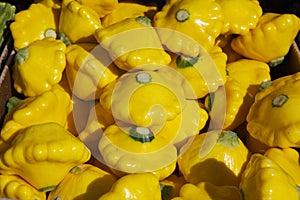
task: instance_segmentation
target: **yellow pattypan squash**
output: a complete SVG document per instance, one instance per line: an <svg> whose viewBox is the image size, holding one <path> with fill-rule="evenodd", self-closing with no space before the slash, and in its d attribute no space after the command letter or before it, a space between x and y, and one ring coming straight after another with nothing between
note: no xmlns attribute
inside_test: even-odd
<svg viewBox="0 0 300 200"><path fill-rule="evenodd" d="M247 129L249 133L253 138L270 147L279 147L283 148L292 147L300 147L299 123L300 117L298 112L300 103L299 93L300 83L300 73L295 73L295 74L282 77L272 81L269 86L265 87L262 91L256 94L255 101L252 105L247 116Z"/></svg>
<svg viewBox="0 0 300 200"><path fill-rule="evenodd" d="M92 9L97 13L99 18L101 18L109 14L114 11L117 7L119 3L118 4L118 0L75 0L77 1L81 4L91 8Z"/></svg>
<svg viewBox="0 0 300 200"><path fill-rule="evenodd" d="M251 157L244 172L243 173L239 187L243 198L241 199L250 200L263 200L267 199L278 200L286 199L293 200L298 200L299 196L296 183L292 177L288 174L278 165L272 160L258 153L254 153Z"/></svg>
<svg viewBox="0 0 300 200"><path fill-rule="evenodd" d="M129 173L152 172L161 180L172 174L176 167L177 151L176 147L170 142L170 131L167 132L163 130L161 132L154 134L148 127L134 127L136 126L128 127L126 131L124 127L120 128L115 124L107 127L104 131L103 135L100 139L98 146L98 148L105 163L111 168L124 173ZM169 135L164 136L165 133Z"/></svg>
<svg viewBox="0 0 300 200"><path fill-rule="evenodd" d="M268 83L271 79L270 70L269 66L265 63L260 61L249 59L240 59L238 60L230 63L226 65L226 67L227 75L231 77L239 82L243 88L245 88L251 97L253 98L260 89L261 84L264 82Z"/></svg>
<svg viewBox="0 0 300 200"><path fill-rule="evenodd" d="M83 164L75 167L70 170L70 171L59 184L55 189L50 192L47 198L49 199L77 199L77 198L89 200L97 199L102 195L110 190L113 184L117 179L115 176L101 169L90 164Z"/></svg>
<svg viewBox="0 0 300 200"><path fill-rule="evenodd" d="M196 184L187 183L182 186L180 190L179 196L171 199L172 200L200 200L198 199L205 200L242 200L239 190L237 186L227 185L217 186L209 182L198 182L200 183Z"/></svg>
<svg viewBox="0 0 300 200"><path fill-rule="evenodd" d="M0 198L6 199L7 198L11 199L26 200L32 199L39 200L46 200L46 193L38 190L20 177L16 175L5 175L1 174L0 177Z"/></svg>
<svg viewBox="0 0 300 200"><path fill-rule="evenodd" d="M159 38L155 30L151 25L151 21L148 17L144 16L139 16L134 18L127 18L120 21L104 28L95 31L95 36L97 40L109 53L112 59L119 68L128 71L135 67L145 64L159 64L166 65L170 63L171 59L169 55L163 48Z"/></svg>
<svg viewBox="0 0 300 200"><path fill-rule="evenodd" d="M194 0L170 0L163 6L162 10L156 13L153 19L153 25L158 28L157 30L163 45L164 45L172 52L183 54L184 56L195 57L199 55L201 46L208 51L214 46L216 37L221 33L224 18L222 10L219 4L213 0L202 1Z"/></svg>
<svg viewBox="0 0 300 200"><path fill-rule="evenodd" d="M152 18L151 16L156 12L158 8L156 6L140 4L135 1L126 1L124 2L119 2L115 9L109 14L105 15L101 20L103 28L104 27L106 27L110 25L123 20L127 18L135 18L141 16L146 16L151 19Z"/></svg>
<svg viewBox="0 0 300 200"><path fill-rule="evenodd" d="M1 132L1 137L6 143L11 143L21 129L36 124L44 123L49 122L55 122L63 126L65 125L68 117L72 110L72 105L70 97L68 93L64 91L61 87L57 85L50 90L45 92L38 96L33 97L29 97L19 101L14 107L9 110L5 117L4 123Z"/></svg>
<svg viewBox="0 0 300 200"><path fill-rule="evenodd" d="M106 51L96 44L88 43L82 43L78 44L73 44L68 46L66 50L66 76L71 90L74 95L83 100L91 100L98 99L103 89L106 85L119 77L123 73L114 64L107 59L109 56Z"/></svg>
<svg viewBox="0 0 300 200"><path fill-rule="evenodd" d="M220 47L216 46L208 53L202 51L201 56L193 57L188 57L181 55L176 54L172 55L172 61L169 65L184 77L188 82L191 86L195 94L195 98L201 98L205 97L209 93L214 92L221 86L225 83L226 79L226 55L222 52ZM191 96L187 98L192 98Z"/></svg>
<svg viewBox="0 0 300 200"><path fill-rule="evenodd" d="M300 166L299 153L296 149L290 148L286 148L282 149L278 148L269 148L263 155L272 160L276 163L287 173L292 177L293 177L298 186L300 186Z"/></svg>
<svg viewBox="0 0 300 200"><path fill-rule="evenodd" d="M216 0L216 1L220 6L224 14L224 23L223 27L222 34L233 34L244 35L250 31L248 30L250 30L256 27L257 23L263 12L258 0Z"/></svg>
<svg viewBox="0 0 300 200"><path fill-rule="evenodd" d="M21 11L16 14L13 21L10 26L11 33L14 40L14 47L18 52L18 50L26 47L31 43L37 40L43 39L47 37L52 37L56 38L57 31L60 12L60 9L48 6L42 3L32 3L29 8Z"/></svg>
<svg viewBox="0 0 300 200"><path fill-rule="evenodd" d="M96 42L94 35L96 29L102 28L101 22L96 11L89 7L81 4L75 0L63 0L62 2L60 15L59 22L59 34L62 40L66 40L67 44L73 43L90 42Z"/></svg>
<svg viewBox="0 0 300 200"><path fill-rule="evenodd" d="M228 185L238 186L242 173L251 154L244 144L238 137L236 133L231 131L221 131L223 132L217 130L213 131L202 133L194 137L194 139L181 148L181 153L178 159L178 164L180 172L183 174L187 182L194 184L204 181L209 182L217 186Z"/></svg>
<svg viewBox="0 0 300 200"><path fill-rule="evenodd" d="M153 174L149 173L142 173L138 174L133 174L124 176L118 179L113 185L110 192L107 193L101 196L98 200L117 200L115 199L122 200L134 199L149 200L161 200L160 184L159 183L158 179Z"/></svg>
<svg viewBox="0 0 300 200"><path fill-rule="evenodd" d="M234 130L240 124L245 121L248 111L253 101L247 92L247 90L236 80L228 76L225 84L224 88L220 88L216 91L206 96L205 101L205 106L210 116L212 121L217 122L214 118L214 113L224 114L224 121L219 122L223 122L222 127L223 130ZM222 107L225 106L225 110L224 107Z"/></svg>
<svg viewBox="0 0 300 200"><path fill-rule="evenodd" d="M251 29L247 34L241 35L233 39L231 43L231 46L233 50L247 58L253 59L268 63L270 66L274 66L282 62L284 57L288 52L292 43L300 29L300 19L296 15L290 14L266 13L260 17L258 22L255 28Z"/></svg>
<svg viewBox="0 0 300 200"><path fill-rule="evenodd" d="M35 41L31 43L26 47L19 50L16 54L15 58L15 62L13 66L13 70L12 75L14 82L14 87L18 93L24 94L26 96L35 96L40 94L51 89L55 85L60 82L62 78L62 74L65 68L66 64L66 60L65 56L66 46L62 41L52 38L43 38L45 39Z"/></svg>
<svg viewBox="0 0 300 200"><path fill-rule="evenodd" d="M72 168L76 166L84 163L90 159L91 154L89 149L77 138L69 132L62 126L53 122L49 122L30 126L22 129L12 142L11 147L1 154L0 165L0 173L6 175L18 175L39 190L43 192L53 190L58 185Z"/></svg>
<svg viewBox="0 0 300 200"><path fill-rule="evenodd" d="M100 101L103 105L103 106L107 111L111 111L115 119L120 120L128 124L135 124L138 126L148 126L152 125L155 126L163 124L166 121L174 120L178 115L182 113L187 104L187 101L185 97L189 91L184 89L184 79L175 71L167 67L156 66L152 65L148 68L148 64L147 66L135 70L122 75L118 80L112 83L107 87L104 90L100 97Z"/></svg>
<svg viewBox="0 0 300 200"><path fill-rule="evenodd" d="M217 107L223 103L225 98L222 98L223 90L225 89L226 96L225 101L226 108L223 129L228 130L233 130L245 121L250 108L254 101L254 97L259 90L262 83L268 83L271 79L269 66L266 63L254 60L246 59L242 59L226 64L227 78L224 88L219 88L216 92L211 94L206 97L206 106L209 111L213 110L213 106Z"/></svg>

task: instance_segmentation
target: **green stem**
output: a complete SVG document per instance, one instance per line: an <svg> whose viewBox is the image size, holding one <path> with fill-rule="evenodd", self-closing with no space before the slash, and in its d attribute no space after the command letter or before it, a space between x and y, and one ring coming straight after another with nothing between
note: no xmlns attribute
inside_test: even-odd
<svg viewBox="0 0 300 200"><path fill-rule="evenodd" d="M135 140L136 141L138 141L142 143L149 142L150 142L154 139L154 135L150 129L146 127L135 127L131 128L129 132L129 136Z"/></svg>
<svg viewBox="0 0 300 200"><path fill-rule="evenodd" d="M47 186L39 189L39 191L44 192L46 192L54 190L56 187L56 185L50 185L52 186Z"/></svg>
<svg viewBox="0 0 300 200"><path fill-rule="evenodd" d="M143 16L139 16L135 18L136 21L141 24L145 26L151 26L151 19L147 18L149 17Z"/></svg>
<svg viewBox="0 0 300 200"><path fill-rule="evenodd" d="M193 67L195 63L197 63L199 59L198 55L197 57L190 57L182 56L178 56L176 59L176 65L178 68L182 68Z"/></svg>
<svg viewBox="0 0 300 200"><path fill-rule="evenodd" d="M210 93L207 97L207 103L206 110L209 112L211 112L213 106L215 95L215 93Z"/></svg>
<svg viewBox="0 0 300 200"><path fill-rule="evenodd" d="M189 19L190 15L189 11L185 9L179 9L176 13L175 17L178 22L184 22Z"/></svg>
<svg viewBox="0 0 300 200"><path fill-rule="evenodd" d="M272 107L281 107L287 102L289 98L288 96L284 94L281 94L279 95L274 98L273 97L272 103Z"/></svg>
<svg viewBox="0 0 300 200"><path fill-rule="evenodd" d="M231 148L235 148L234 147L239 145L239 142L238 137L236 133L232 131L223 131L218 139L218 143Z"/></svg>
<svg viewBox="0 0 300 200"><path fill-rule="evenodd" d="M7 107L8 112L14 108L14 107L22 100L16 97L12 97L10 98L9 99L6 105Z"/></svg>
<svg viewBox="0 0 300 200"><path fill-rule="evenodd" d="M50 28L49 28L45 30L44 33L44 37L51 37L56 39L57 38L57 34L55 30L56 29Z"/></svg>
<svg viewBox="0 0 300 200"><path fill-rule="evenodd" d="M21 64L26 60L28 59L29 55L28 49L26 48L22 48L20 49L19 49L15 56L15 59L17 63Z"/></svg>
<svg viewBox="0 0 300 200"><path fill-rule="evenodd" d="M263 81L260 85L258 89L260 90L258 91L261 91L267 87L269 87L272 83L272 81Z"/></svg>
<svg viewBox="0 0 300 200"><path fill-rule="evenodd" d="M168 185L162 184L160 184L161 196L162 200L170 200L172 199L172 195L173 187Z"/></svg>
<svg viewBox="0 0 300 200"><path fill-rule="evenodd" d="M66 45L67 46L71 45L71 42L69 38L62 32L61 34L60 32L60 40L64 42Z"/></svg>
<svg viewBox="0 0 300 200"><path fill-rule="evenodd" d="M282 63L284 60L284 56L282 57L280 57L272 60L268 62L268 65L271 67L275 67Z"/></svg>
<svg viewBox="0 0 300 200"><path fill-rule="evenodd" d="M83 170L80 166L76 166L72 168L70 172L73 174L80 174Z"/></svg>
<svg viewBox="0 0 300 200"><path fill-rule="evenodd" d="M142 73L138 73L135 78L136 78L136 81L141 84L145 84L150 83L152 78L150 74L146 72L140 72Z"/></svg>

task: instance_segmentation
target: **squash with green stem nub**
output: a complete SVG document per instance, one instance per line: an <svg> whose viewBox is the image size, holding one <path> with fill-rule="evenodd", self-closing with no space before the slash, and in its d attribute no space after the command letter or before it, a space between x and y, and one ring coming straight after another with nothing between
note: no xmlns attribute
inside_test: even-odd
<svg viewBox="0 0 300 200"><path fill-rule="evenodd" d="M26 47L19 50L16 54L15 58L15 62L13 66L13 70L12 75L14 82L14 87L18 93L20 93L26 96L34 96L39 95L44 92L49 90L55 85L59 83L62 78L62 75L66 65L66 60L65 56L66 46L62 41L49 37L51 38L45 38L41 40L37 40L31 43Z"/></svg>
<svg viewBox="0 0 300 200"><path fill-rule="evenodd" d="M272 81L261 91L256 94L254 103L252 105L247 116L247 130L252 137L269 147L279 147L284 148L293 147L300 148L300 136L298 133L300 129L299 122L298 106L300 105L299 98L300 76L300 72L294 74L281 77Z"/></svg>
<svg viewBox="0 0 300 200"><path fill-rule="evenodd" d="M241 181L239 186L243 199L248 200L262 200L266 199L279 200L285 199L294 200L298 200L299 196L298 192L299 188L296 183L294 179L279 166L276 162L269 158L259 153L254 153L251 157L241 178Z"/></svg>
<svg viewBox="0 0 300 200"><path fill-rule="evenodd" d="M232 49L244 57L264 62L268 64L273 67L279 64L283 61L289 50L300 29L300 18L293 14L282 14L269 12L265 12L260 18L256 26L247 33L243 35L239 35L232 40L231 45Z"/></svg>
<svg viewBox="0 0 300 200"><path fill-rule="evenodd" d="M66 124L68 116L72 110L72 103L69 95L63 88L57 85L50 90L45 92L40 95L26 98L21 100L14 97L10 98L8 105L9 110L5 117L2 129L0 131L2 140L8 143L11 143L21 129L25 128L32 125L37 124L49 122L55 122L63 126ZM44 114L47 113L47 115Z"/></svg>
<svg viewBox="0 0 300 200"><path fill-rule="evenodd" d="M96 199L103 195L104 193L109 192L113 183L118 179L114 175L99 168L90 164L84 164L73 167L70 171L59 184L56 188L49 193L48 199L77 199L77 198L89 200Z"/></svg>
<svg viewBox="0 0 300 200"><path fill-rule="evenodd" d="M154 27L157 27L157 31L163 45L165 45L170 51L184 55L184 56L193 57L199 56L201 46L208 51L214 46L216 37L220 34L222 29L224 16L220 6L217 2L212 0L206 1L177 0L171 0L166 3L161 10L154 15L153 22Z"/></svg>
<svg viewBox="0 0 300 200"><path fill-rule="evenodd" d="M95 36L99 44L101 44L109 53L115 64L121 69L128 71L136 67L147 64L157 64L166 65L170 63L171 59L168 53L164 49L161 43L156 31L152 26L151 21L148 17L144 16L139 16L132 18L126 18L113 24L101 29L97 29L95 32Z"/></svg>
<svg viewBox="0 0 300 200"><path fill-rule="evenodd" d="M251 154L247 148L239 138L235 132L214 130L214 131L203 133L195 137L191 144L181 147L182 155L178 159L178 163L179 169L187 182L194 184L204 181L206 181L218 186L225 185L229 185L238 186L242 174Z"/></svg>
<svg viewBox="0 0 300 200"><path fill-rule="evenodd" d="M39 190L44 192L52 190L58 185L72 168L86 162L90 159L91 153L89 149L77 138L73 134L69 132L62 126L53 122L49 122L30 126L25 128L20 131L9 148L1 155L0 164L0 172L4 175L18 175Z"/></svg>
<svg viewBox="0 0 300 200"><path fill-rule="evenodd" d="M11 33L14 40L14 47L17 51L28 46L32 42L43 39L49 36L52 37L57 36L53 34L53 33L49 35L49 30L58 33L58 22L60 13L60 9L56 8L50 7L42 3L32 3L29 8L21 11L16 14L13 21L10 26Z"/></svg>

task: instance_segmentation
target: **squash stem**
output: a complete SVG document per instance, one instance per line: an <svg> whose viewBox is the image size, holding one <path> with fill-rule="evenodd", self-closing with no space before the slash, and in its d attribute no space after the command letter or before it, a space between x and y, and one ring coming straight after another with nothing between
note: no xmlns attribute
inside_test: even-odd
<svg viewBox="0 0 300 200"><path fill-rule="evenodd" d="M7 107L8 112L14 108L14 107L22 100L14 96L10 98L9 99L6 105Z"/></svg>
<svg viewBox="0 0 300 200"><path fill-rule="evenodd" d="M15 58L16 62L19 62L17 63L21 64L26 60L28 59L29 55L28 49L26 48L21 48L16 54Z"/></svg>
<svg viewBox="0 0 300 200"><path fill-rule="evenodd" d="M129 136L135 140L136 141L138 141L142 143L149 142L150 142L154 139L154 135L150 129L146 127L133 127L129 132Z"/></svg>
<svg viewBox="0 0 300 200"><path fill-rule="evenodd" d="M136 81L141 84L143 84L150 83L152 78L150 74L145 72L140 72L142 73L138 73L136 76Z"/></svg>
<svg viewBox="0 0 300 200"><path fill-rule="evenodd" d="M176 13L175 17L178 22L184 22L189 19L190 15L189 11L185 9L179 9Z"/></svg>
<svg viewBox="0 0 300 200"><path fill-rule="evenodd" d="M46 29L44 33L44 37L47 37L45 38L50 37L57 39L55 38L57 38L57 34L55 30L56 29L51 28L47 28L49 29Z"/></svg>
<svg viewBox="0 0 300 200"><path fill-rule="evenodd" d="M281 107L287 102L289 98L288 96L284 94L281 94L277 96L272 100L272 107Z"/></svg>
<svg viewBox="0 0 300 200"><path fill-rule="evenodd" d="M145 26L151 26L151 19L147 18L149 17L143 16L139 16L135 18L136 21L141 24Z"/></svg>
<svg viewBox="0 0 300 200"><path fill-rule="evenodd" d="M232 131L223 131L218 139L218 143L223 145L226 146L233 148L234 148L234 147L239 145L239 142L238 137L236 133Z"/></svg>

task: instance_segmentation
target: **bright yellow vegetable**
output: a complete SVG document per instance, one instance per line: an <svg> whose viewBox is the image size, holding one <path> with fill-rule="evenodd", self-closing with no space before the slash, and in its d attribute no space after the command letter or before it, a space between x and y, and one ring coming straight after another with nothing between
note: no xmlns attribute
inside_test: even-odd
<svg viewBox="0 0 300 200"><path fill-rule="evenodd" d="M66 64L65 53L66 49L66 45L62 41L51 38L43 38L45 39L35 41L31 43L26 47L19 50L16 55L15 63L13 66L13 71L12 75L14 82L14 87L18 93L24 94L26 96L35 96L40 94L51 89L55 85L60 82L62 78L62 74L65 68Z"/></svg>
<svg viewBox="0 0 300 200"><path fill-rule="evenodd" d="M178 165L181 172L184 176L187 182L194 184L204 181L209 182L217 186L228 185L238 186L242 174L251 154L246 147L238 137L235 132L229 131L212 131L197 135L191 143L187 143L187 145L182 147L181 151L183 151L181 155L178 159ZM214 144L210 149L210 143Z"/></svg>
<svg viewBox="0 0 300 200"><path fill-rule="evenodd" d="M117 179L115 176L101 169L89 164L84 164L73 167L70 171L59 184L56 188L49 193L48 198L49 200L56 199L83 199L90 200L98 198L105 193L109 192L113 184Z"/></svg>
<svg viewBox="0 0 300 200"><path fill-rule="evenodd" d="M110 13L101 18L102 26L106 27L110 25L123 20L127 18L135 18L141 16L146 16L151 19L157 10L156 6L149 5L145 5L138 3L134 1L126 1L122 2L119 2L115 9Z"/></svg>
<svg viewBox="0 0 300 200"><path fill-rule="evenodd" d="M260 17L257 26L244 35L241 35L233 39L231 43L233 50L247 58L253 59L268 63L272 66L280 63L283 59L283 58L288 52L292 43L300 29L300 19L296 15L290 14L266 13Z"/></svg>
<svg viewBox="0 0 300 200"><path fill-rule="evenodd" d="M217 186L209 182L201 182L197 184L195 184L187 183L182 186L180 190L180 195L175 198L170 199L172 200L200 200L198 199L205 200L242 200L238 187L230 185L227 185Z"/></svg>
<svg viewBox="0 0 300 200"><path fill-rule="evenodd" d="M4 174L0 175L0 198L6 198L22 200L27 200L31 199L40 200L46 200L46 193L44 192L39 191L27 182L20 177L15 175L2 175Z"/></svg>
<svg viewBox="0 0 300 200"><path fill-rule="evenodd" d="M223 113L222 111L224 110L223 106L220 107L219 105L223 105L226 107L224 112L224 123L221 129L228 130L234 130L240 124L245 121L248 111L250 107L253 102L252 98L247 94L247 90L236 80L229 76L228 75L224 88L220 88L215 92L208 95L205 99L205 105L213 121L214 121L213 117L213 113ZM220 108L220 111L216 110ZM224 94L225 91L225 96Z"/></svg>
<svg viewBox="0 0 300 200"><path fill-rule="evenodd" d="M141 127L148 127L154 134L166 125L166 130L171 137L165 137L169 140L175 143L181 143L188 137L197 134L204 126L208 118L206 111L200 107L198 103L193 96L193 91L182 76L168 67L151 65L151 71L147 66L125 74L120 77L117 82L113 82L106 87L101 95L100 100L104 109L111 113L115 120L123 123ZM190 97L188 100L186 97Z"/></svg>
<svg viewBox="0 0 300 200"><path fill-rule="evenodd" d="M71 100L69 94L64 91L61 87L57 85L50 90L45 92L38 96L25 98L24 100L21 100L6 114L5 119L3 126L1 130L1 137L6 143L11 143L13 139L17 136L19 131L31 125L49 122L55 122L63 126L65 125L68 117L72 110L72 105Z"/></svg>
<svg viewBox="0 0 300 200"><path fill-rule="evenodd" d="M47 37L52 37L56 38L56 33L58 28L58 24L60 12L60 10L56 8L50 7L42 3L32 3L28 9L20 11L15 15L14 20L10 26L10 28L14 41L14 47L18 52L18 50L26 47L31 43L37 40L43 39Z"/></svg>
<svg viewBox="0 0 300 200"><path fill-rule="evenodd" d="M172 174L176 167L177 151L176 147L170 142L171 139L169 135L173 133L162 130L162 131L155 134L147 127L140 127L130 126L125 129L125 127L120 128L115 124L107 127L104 131L103 135L100 139L98 146L100 152L103 159L103 162L111 168L124 173L133 174L131 173L149 172L153 173L161 180Z"/></svg>
<svg viewBox="0 0 300 200"><path fill-rule="evenodd" d="M263 200L267 199L278 200L286 199L293 200L298 200L299 198L297 186L293 178L288 174L278 165L270 159L260 154L256 153L251 156L251 157L243 174L241 180L239 187L242 194L242 199L249 200Z"/></svg>
<svg viewBox="0 0 300 200"><path fill-rule="evenodd" d="M108 62L107 56L108 58L109 56L106 51L97 46L97 44L87 43L83 43L79 44L73 44L67 47L66 54L66 76L71 90L74 95L83 100L91 100L98 99L103 89L108 83L113 81L119 77L123 73L112 63ZM99 59L94 55L96 54Z"/></svg>
<svg viewBox="0 0 300 200"><path fill-rule="evenodd" d="M139 174L133 174L124 176L118 179L113 185L110 192L107 193L101 196L98 200L117 200L115 199L122 200L136 199L139 200L161 200L161 195L159 182L157 178L157 177L150 173L143 173Z"/></svg>
<svg viewBox="0 0 300 200"><path fill-rule="evenodd" d="M100 29L96 30L95 35L97 40L109 53L112 59L119 68L128 71L133 68L139 66L146 64L159 64L166 65L170 63L171 59L169 55L163 48L159 38L155 30L151 25L151 21L148 17L144 16L140 16L135 18L127 18L122 20L107 27Z"/></svg>
<svg viewBox="0 0 300 200"><path fill-rule="evenodd" d="M298 151L292 148L286 148L282 149L278 148L269 148L263 155L272 160L276 163L287 173L292 177L293 177L297 185L300 186L300 164L299 155Z"/></svg>
<svg viewBox="0 0 300 200"><path fill-rule="evenodd" d="M157 30L163 45L164 45L173 52L182 54L185 56L194 57L199 56L201 46L208 51L214 46L216 37L221 33L224 18L222 10L219 4L213 0L202 1L194 0L172 0L167 2L161 10L155 14L153 21L154 26L158 28Z"/></svg>
<svg viewBox="0 0 300 200"><path fill-rule="evenodd" d="M228 64L227 64L226 68L228 75L229 76L236 80L240 83L242 87L246 89L248 94L253 98L259 90L262 83L264 82L268 83L271 79L270 70L269 66L266 63L255 60L247 59L240 59L236 61Z"/></svg>
<svg viewBox="0 0 300 200"><path fill-rule="evenodd" d="M216 1L220 6L224 14L224 23L222 33L225 34L233 34L244 35L250 31L251 29L255 28L258 22L258 21L262 14L262 8L261 8L258 0L216 0Z"/></svg>
<svg viewBox="0 0 300 200"><path fill-rule="evenodd" d="M300 80L300 73L295 73L295 74L282 77L272 81L270 85L266 87L260 92L256 94L255 101L252 105L247 116L247 129L249 133L253 138L270 147L279 147L283 148L292 147L300 147L299 123L300 117L298 113L300 102L299 94Z"/></svg>
<svg viewBox="0 0 300 200"><path fill-rule="evenodd" d="M97 13L99 18L101 18L109 14L115 10L117 8L118 4L118 0L75 0L77 1L81 4L86 6L92 9Z"/></svg>
<svg viewBox="0 0 300 200"><path fill-rule="evenodd" d="M219 88L216 92L207 96L206 101L206 106L209 111L213 110L213 106L217 107L225 101L226 103L226 107L224 123L223 129L228 130L233 130L245 121L250 108L254 101L254 97L259 90L261 83L268 83L271 79L269 66L266 63L254 60L245 59L241 59L230 63L226 66L227 75L227 79L225 85L225 91L226 95L225 100L222 98L223 92L223 88Z"/></svg>
<svg viewBox="0 0 300 200"><path fill-rule="evenodd" d="M62 126L56 123L50 122L27 127L18 134L12 143L11 147L1 154L0 165L0 172L5 175L18 175L36 188L41 191L49 191L54 189L63 179L72 168L88 161L91 155L90 150L77 138L69 132Z"/></svg>
<svg viewBox="0 0 300 200"><path fill-rule="evenodd" d="M168 65L179 73L184 76L184 77L189 83L193 89L196 98L202 98L209 93L214 92L221 86L226 82L226 71L225 69L227 56L221 50L221 48L215 45L209 53L203 52L202 51L201 56L193 57L188 57L181 55L173 54L172 62Z"/></svg>
<svg viewBox="0 0 300 200"><path fill-rule="evenodd" d="M166 121L174 120L179 115L180 115L186 106L185 92L181 83L182 79L168 78L170 73L177 75L173 71L166 67L159 67L152 70L146 69L127 73L120 77L117 82L111 83L115 85L106 89L100 97L100 101L105 109L112 112L114 118L129 124L135 124L138 126L155 126L162 125ZM178 78L180 78L178 74Z"/></svg>
<svg viewBox="0 0 300 200"><path fill-rule="evenodd" d="M66 40L68 44L73 43L92 42L96 42L94 35L96 29L102 28L101 22L96 11L89 7L81 4L75 0L63 0L62 3L59 21L59 33L62 40Z"/></svg>

